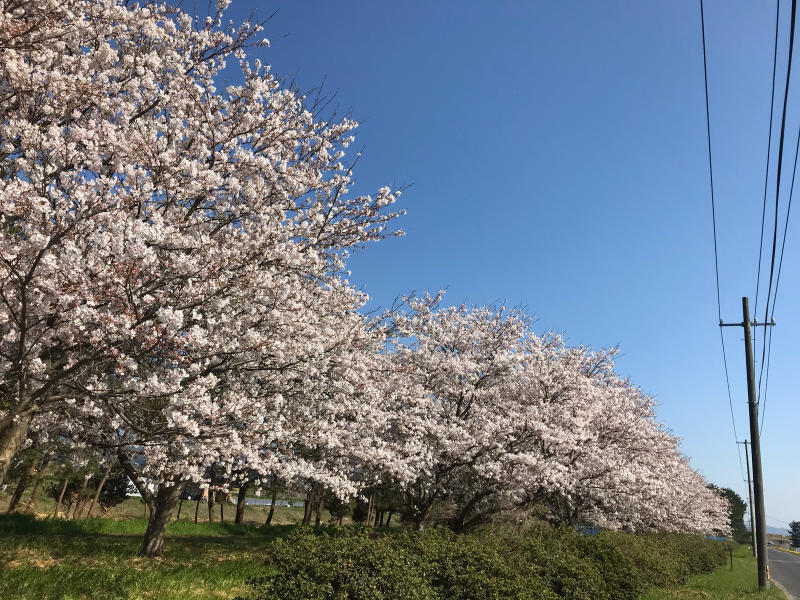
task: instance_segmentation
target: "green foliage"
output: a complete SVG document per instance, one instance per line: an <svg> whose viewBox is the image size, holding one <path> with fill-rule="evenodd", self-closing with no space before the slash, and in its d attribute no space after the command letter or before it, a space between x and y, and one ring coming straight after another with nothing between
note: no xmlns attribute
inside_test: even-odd
<svg viewBox="0 0 800 600"><path fill-rule="evenodd" d="M353 522L362 524L366 521L368 514L368 503L360 499L355 499L355 505L352 512L352 517Z"/></svg>
<svg viewBox="0 0 800 600"><path fill-rule="evenodd" d="M343 501L333 494L329 494L325 496L324 507L330 514L333 520L337 521L352 514L352 501Z"/></svg>
<svg viewBox="0 0 800 600"><path fill-rule="evenodd" d="M789 530L791 541L792 546L796 548L800 546L800 522L796 521L789 522Z"/></svg>
<svg viewBox="0 0 800 600"><path fill-rule="evenodd" d="M405 550L410 538L371 538L363 528L346 528L333 538L325 532L319 537L308 527L300 527L286 540L277 540L268 551L269 574L251 579L249 583L257 589L258 598L277 598L289 600L317 600L334 599L377 600L387 598L399 600L432 600L436 597L422 575L422 561Z"/></svg>
<svg viewBox="0 0 800 600"><path fill-rule="evenodd" d="M77 500L79 493L83 487L83 481L74 477L69 480L61 501L61 505L64 510L69 511L74 501ZM52 500L57 501L61 495L63 485L63 481L53 481L44 487L45 495Z"/></svg>
<svg viewBox="0 0 800 600"><path fill-rule="evenodd" d="M389 533L367 528L330 529L315 533L311 528L298 528L286 541L278 540L267 552L268 572L247 582L254 588L254 600L445 600L554 600L560 598L575 600L635 600L649 587L678 585L694 574L712 571L725 562L726 544L690 535L657 535L639 536L621 533L604 533L594 537L583 536L570 529L543 528L522 533L505 530L458 535L442 528L420 532L402 531Z"/></svg>
<svg viewBox="0 0 800 600"><path fill-rule="evenodd" d="M718 493L727 499L729 503L729 509L731 532L733 539L737 542L743 544L749 544L751 540L751 536L744 523L744 517L747 507L745 501L734 491L728 488L719 488Z"/></svg>
<svg viewBox="0 0 800 600"><path fill-rule="evenodd" d="M109 475L101 491L98 501L103 508L111 508L125 501L129 494L133 493L135 489L129 478L121 469L117 469ZM99 480L94 484L99 486Z"/></svg>
<svg viewBox="0 0 800 600"><path fill-rule="evenodd" d="M767 590L762 592L758 590L756 561L748 547L741 545L733 549L732 555L733 561L733 570L726 565L711 573L701 574L691 577L688 582L677 589L650 589L641 596L640 600L673 600L677 598L694 599L735 600L751 599L756 600L786 600L784 593L773 585Z"/></svg>

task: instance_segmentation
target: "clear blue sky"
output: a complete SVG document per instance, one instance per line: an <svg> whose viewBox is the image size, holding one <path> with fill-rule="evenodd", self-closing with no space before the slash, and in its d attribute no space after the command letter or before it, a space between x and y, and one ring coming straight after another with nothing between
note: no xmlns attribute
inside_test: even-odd
<svg viewBox="0 0 800 600"><path fill-rule="evenodd" d="M746 498L729 412L718 333L706 144L699 1L359 2L234 0L230 13L236 19L278 11L265 30L273 45L262 54L277 74L296 74L301 87L312 87L324 79L340 105L361 122L356 144L366 146L354 191L367 193L386 183L413 184L401 201L410 214L401 222L408 235L372 247L352 259L353 280L384 306L400 293L448 288L447 302L485 304L500 300L525 305L538 320L538 329L564 332L570 343L622 347L618 369L658 399L660 419L683 439L683 450L712 483L733 488ZM723 318L741 321L741 296L754 300L768 123L775 4L771 2L707 0L706 12ZM797 402L793 375L797 367L799 242L796 216L790 226L777 309L763 443L768 523L774 527L797 518ZM748 437L742 330L725 330L736 421L740 439ZM800 115L800 85L791 89L784 172L789 176ZM788 2L784 2L778 84L781 100L788 35Z"/></svg>

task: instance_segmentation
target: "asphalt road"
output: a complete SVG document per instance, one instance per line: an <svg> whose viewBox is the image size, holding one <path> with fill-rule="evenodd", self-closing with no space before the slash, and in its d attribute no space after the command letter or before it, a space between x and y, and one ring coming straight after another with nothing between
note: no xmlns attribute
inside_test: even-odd
<svg viewBox="0 0 800 600"><path fill-rule="evenodd" d="M771 578L781 584L786 591L791 595L789 600L800 600L800 555L796 555L784 552L776 549L768 548L768 561Z"/></svg>

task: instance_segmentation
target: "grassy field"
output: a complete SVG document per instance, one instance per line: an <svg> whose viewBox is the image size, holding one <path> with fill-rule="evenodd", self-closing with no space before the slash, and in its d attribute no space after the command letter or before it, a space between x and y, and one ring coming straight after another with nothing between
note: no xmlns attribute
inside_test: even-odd
<svg viewBox="0 0 800 600"><path fill-rule="evenodd" d="M146 508L140 497L130 497L124 502L110 509L95 508L94 516L116 519L143 518L146 516ZM272 524L290 524L299 522L303 516L302 499L286 497L278 500L292 500L300 505L291 507L276 506ZM180 521L193 521L197 512L198 522L208 522L208 503L185 500L180 511ZM246 505L244 515L244 523L259 525L265 523L269 510L269 506ZM55 501L42 494L34 512L39 518L52 517L55 507ZM224 504L223 515L225 521L234 521L236 504L227 500ZM8 492L0 494L0 513L5 512L10 496ZM22 512L27 505L30 491L26 491L16 512ZM215 522L221 519L220 502L213 506ZM59 513L60 517L69 517L63 506ZM323 510L323 521L327 522L329 515ZM174 517L178 516L179 506L173 511Z"/></svg>
<svg viewBox="0 0 800 600"><path fill-rule="evenodd" d="M216 511L216 522L208 522L207 504L200 503L198 523L194 523L196 503L185 501L180 517L168 527L163 559L150 560L136 557L146 525L144 506L139 497L130 499L107 512L100 518L72 520L52 517L54 502L42 499L36 515L0 515L0 597L4 600L87 599L232 599L237 596L247 596L250 591L245 582L250 575L264 575L265 550L275 539L285 537L302 517L302 507L277 507L272 526L262 527L269 509L259 506L247 506L244 525L233 524L235 505L225 504L225 523L219 521L219 506ZM755 562L744 547L734 553L734 572L726 566L712 574L695 577L681 589L648 592L641 600L716 598L723 599L755 598L784 599L778 588L761 595L755 590ZM7 497L0 495L0 510L6 509Z"/></svg>
<svg viewBox="0 0 800 600"><path fill-rule="evenodd" d="M773 585L768 592L762 593L758 591L756 561L746 546L739 546L733 553L733 572L730 568L730 564L719 568L713 573L695 576L685 585L678 589L670 590L653 590L645 594L641 600L695 600L700 599L737 600L741 599L786 600L783 592Z"/></svg>
<svg viewBox="0 0 800 600"><path fill-rule="evenodd" d="M0 598L33 600L46 599L179 599L230 598L248 593L244 583L247 577L264 571L263 548L273 539L286 535L291 526L302 521L303 507L276 506L271 527L262 527L270 507L246 505L243 525L234 525L235 505L226 501L224 508L224 522L220 522L220 505L214 505L215 522L208 522L208 505L202 501L197 512L198 523L194 523L196 502L185 500L178 520L169 525L163 559L149 560L136 558L146 526L145 507L140 498L133 497L107 511L97 510L98 518L69 520L61 510L59 519L52 518L56 502L42 496L33 515L0 515ZM8 503L8 494L0 494L0 511L4 511ZM329 521L329 513L323 512L323 522ZM27 503L27 493L20 504L24 508Z"/></svg>
<svg viewBox="0 0 800 600"><path fill-rule="evenodd" d="M30 516L0 516L0 599L114 599L118 598L165 599L230 598L248 592L243 583L248 576L263 571L263 548L273 539L286 534L291 526L281 525L260 528L230 523L197 523L182 520L169 526L163 559L152 560L135 558L147 522L143 519L112 520L100 519L69 521L61 519L33 520Z"/></svg>

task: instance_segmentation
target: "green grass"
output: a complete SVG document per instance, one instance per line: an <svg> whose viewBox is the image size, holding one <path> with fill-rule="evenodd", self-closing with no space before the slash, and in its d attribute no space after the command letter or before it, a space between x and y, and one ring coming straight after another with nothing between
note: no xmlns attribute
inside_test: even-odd
<svg viewBox="0 0 800 600"><path fill-rule="evenodd" d="M651 590L642 596L640 600L687 600L691 599L738 600L744 598L771 600L785 600L785 596L782 591L773 585L768 591L763 593L758 591L756 561L746 546L740 546L733 550L733 570L731 571L729 563L712 573L695 576L691 578L687 584L679 588L671 590Z"/></svg>
<svg viewBox="0 0 800 600"><path fill-rule="evenodd" d="M72 520L34 517L30 515L0 515L0 596L3 600L152 599L166 600L211 598L232 599L237 596L247 596L252 592L245 582L252 575L264 575L266 550L275 539L286 537L293 528L290 524L259 527L251 525L235 525L232 520L194 523L192 518L171 523L168 529L163 558L153 560L136 557L146 525L145 518L100 518ZM674 590L648 592L641 600L713 598L728 599L750 598L783 599L783 594L775 588L765 595L755 592L755 563L744 547L735 550L733 572L726 566L712 574L695 577L685 586ZM130 506L121 510L136 509L138 500L129 500Z"/></svg>
<svg viewBox="0 0 800 600"><path fill-rule="evenodd" d="M263 550L273 539L286 535L291 526L259 528L231 524L179 522L169 526L163 559L154 560L136 558L146 524L143 518L120 521L105 519L70 521L58 519L38 520L22 515L0 516L0 599L114 599L118 598L165 599L232 598L248 591L244 583L247 577L264 571Z"/></svg>
<svg viewBox="0 0 800 600"><path fill-rule="evenodd" d="M146 508L140 497L130 497L119 505L107 510L97 507L94 514L98 516L117 519L145 518ZM276 506L272 523L277 524L290 524L299 522L303 515L302 499L287 497L279 500L287 499L299 503L299 506ZM185 500L180 513L180 521L194 521L196 511L199 522L208 522L208 505L201 501L199 507L195 501ZM244 522L259 525L263 524L268 516L269 506L246 505L244 515ZM52 516L55 508L55 501L42 493L38 503L32 512L41 518ZM235 514L235 504L225 501L224 506L224 521L233 521ZM0 513L5 511L9 501L10 492L0 493ZM30 489L24 493L17 512L22 512L27 505L30 494ZM220 521L220 503L215 503L214 508L215 519ZM68 517L63 506L59 512L61 516ZM323 510L323 520L327 521L329 517L327 512ZM53 481L48 481L45 485L51 485ZM177 516L177 506L173 514Z"/></svg>

